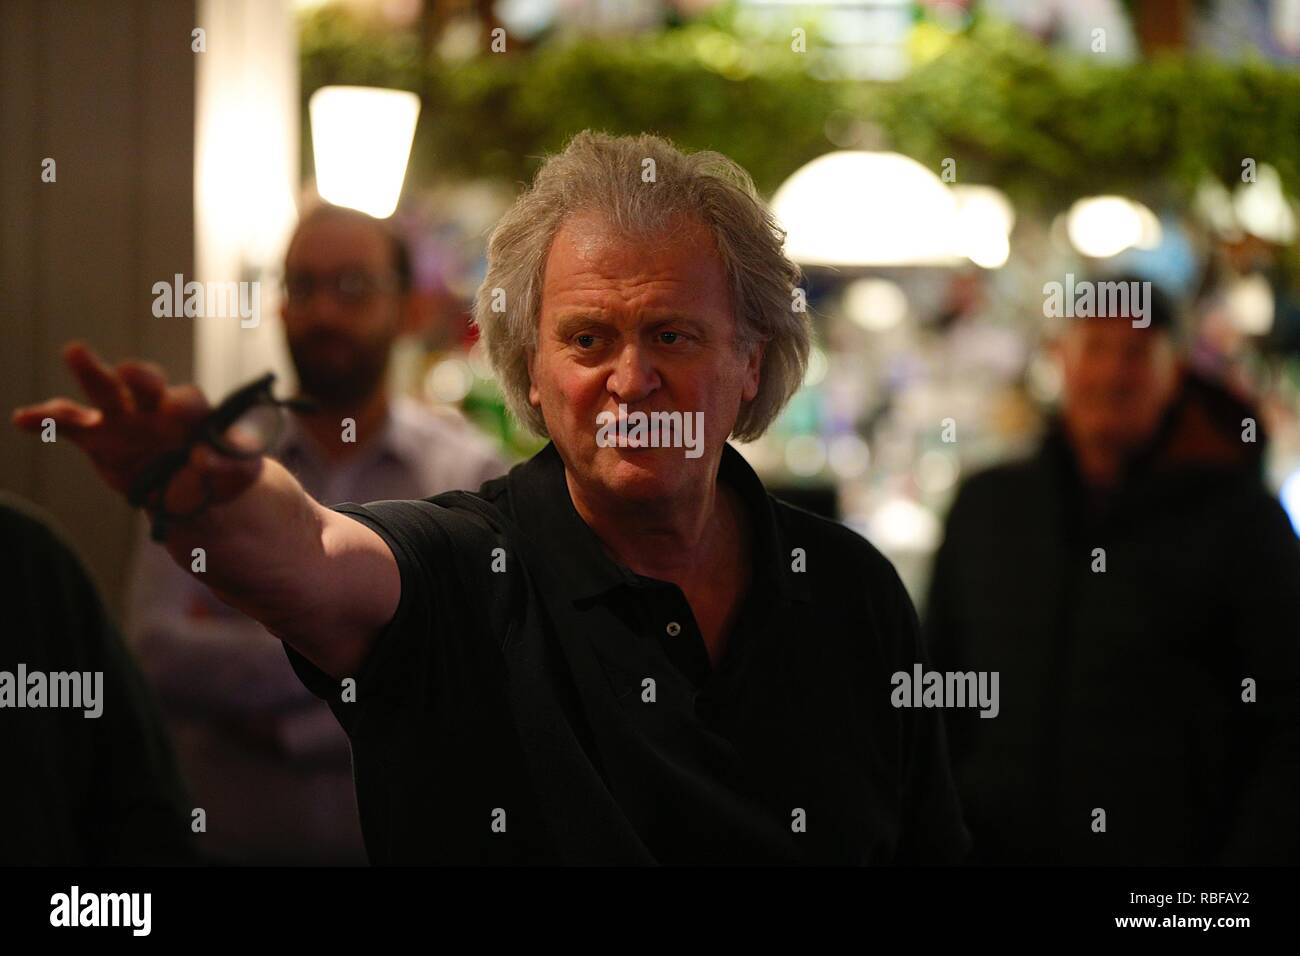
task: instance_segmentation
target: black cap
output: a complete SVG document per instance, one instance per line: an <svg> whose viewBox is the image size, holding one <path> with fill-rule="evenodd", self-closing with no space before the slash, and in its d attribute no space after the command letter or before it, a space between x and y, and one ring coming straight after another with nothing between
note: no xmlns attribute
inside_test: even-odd
<svg viewBox="0 0 1300 956"><path fill-rule="evenodd" d="M1173 300L1154 282L1134 273L1122 273L1110 275L1091 277L1095 287L1099 287L1104 283L1120 283L1132 288L1146 286L1146 314L1143 318L1150 319L1147 327L1173 333L1177 331L1176 315ZM1134 315L1123 316L1132 319Z"/></svg>

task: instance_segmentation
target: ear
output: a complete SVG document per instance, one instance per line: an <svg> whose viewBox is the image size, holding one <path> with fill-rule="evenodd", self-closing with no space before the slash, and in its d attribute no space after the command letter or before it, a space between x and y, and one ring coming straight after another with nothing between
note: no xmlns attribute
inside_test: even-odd
<svg viewBox="0 0 1300 956"><path fill-rule="evenodd" d="M746 402L751 401L756 397L761 380L761 369L764 356L766 343L761 341L751 346L744 374L744 382L742 392L742 399Z"/></svg>
<svg viewBox="0 0 1300 956"><path fill-rule="evenodd" d="M1043 351L1058 367L1064 364L1066 358L1067 340L1068 330L1061 330L1052 335L1043 345Z"/></svg>
<svg viewBox="0 0 1300 956"><path fill-rule="evenodd" d="M527 353L527 359L530 381L529 390L528 394L530 403L535 407L540 408L540 392L536 385L537 378L536 369L536 359L537 353L536 349L529 349Z"/></svg>
<svg viewBox="0 0 1300 956"><path fill-rule="evenodd" d="M432 311L430 301L413 291L399 294L397 305L398 314L397 325L397 336L418 335L429 329L432 319Z"/></svg>
<svg viewBox="0 0 1300 956"><path fill-rule="evenodd" d="M1181 388L1188 370L1187 364L1180 353L1175 343L1166 334L1161 344L1161 356L1160 360L1163 367L1165 384L1170 395L1174 394Z"/></svg>

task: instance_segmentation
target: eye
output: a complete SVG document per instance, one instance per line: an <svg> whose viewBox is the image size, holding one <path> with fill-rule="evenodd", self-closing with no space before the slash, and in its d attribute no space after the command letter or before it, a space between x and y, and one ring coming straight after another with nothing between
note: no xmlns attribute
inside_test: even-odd
<svg viewBox="0 0 1300 956"><path fill-rule="evenodd" d="M588 349L594 346L596 337L593 333L582 333L574 337L574 341L581 349Z"/></svg>
<svg viewBox="0 0 1300 956"><path fill-rule="evenodd" d="M295 301L303 300L310 297L314 285L312 277L303 275L293 274L286 277L284 284L286 294L289 299Z"/></svg>
<svg viewBox="0 0 1300 956"><path fill-rule="evenodd" d="M670 345L676 344L680 340L684 341L685 337L682 333L674 331L663 331L659 333L660 339L663 344Z"/></svg>
<svg viewBox="0 0 1300 956"><path fill-rule="evenodd" d="M368 291L368 278L364 273L350 270L340 273L337 278L337 288L340 295L349 300L357 300L365 297Z"/></svg>

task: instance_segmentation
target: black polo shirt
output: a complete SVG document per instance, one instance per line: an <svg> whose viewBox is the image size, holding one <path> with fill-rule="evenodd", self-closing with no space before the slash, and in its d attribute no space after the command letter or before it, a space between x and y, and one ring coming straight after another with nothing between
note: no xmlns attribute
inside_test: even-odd
<svg viewBox="0 0 1300 956"><path fill-rule="evenodd" d="M772 498L740 454L727 445L719 474L738 491L753 525L753 578L721 663L714 671L690 608L678 586L639 575L613 562L572 505L559 452L551 445L477 492L337 507L378 532L396 556L402 580L400 605L355 677L355 696L289 648L288 654L304 684L329 703L351 739L362 830L373 863L824 863L957 862L969 846L950 772L939 711L892 708L890 675L925 660L913 607L892 566L871 544L847 528Z"/></svg>

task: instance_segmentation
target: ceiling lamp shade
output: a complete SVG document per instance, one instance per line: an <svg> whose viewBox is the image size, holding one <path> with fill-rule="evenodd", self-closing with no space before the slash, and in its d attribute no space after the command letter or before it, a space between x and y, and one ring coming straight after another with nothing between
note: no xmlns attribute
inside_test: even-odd
<svg viewBox="0 0 1300 956"><path fill-rule="evenodd" d="M316 90L309 102L318 194L327 202L360 210L378 218L388 218L397 208L421 104L416 94L404 91L364 87L332 86Z"/></svg>
<svg viewBox="0 0 1300 956"><path fill-rule="evenodd" d="M1015 220L1014 210L1008 198L999 189L984 185L956 185L950 188L958 200L954 236L957 251L982 268L994 269L1003 266L1009 257L1010 249L1009 239Z"/></svg>
<svg viewBox="0 0 1300 956"><path fill-rule="evenodd" d="M1090 258L1109 258L1129 248L1153 249L1160 245L1162 232L1158 219L1150 209L1142 204L1118 195L1088 197L1075 202L1067 213L1066 228L1071 243L1078 252Z"/></svg>
<svg viewBox="0 0 1300 956"><path fill-rule="evenodd" d="M798 264L817 266L880 266L955 265L962 261L954 240L958 202L954 194L930 169L907 157L893 152L839 151L822 155L799 169L775 192L771 205L774 216L786 231L786 254Z"/></svg>
<svg viewBox="0 0 1300 956"><path fill-rule="evenodd" d="M1248 232L1275 244L1288 245L1294 240L1296 232L1295 217L1282 188L1279 174L1273 166L1265 163L1259 165L1256 181L1237 185L1233 199L1233 207L1237 221Z"/></svg>

